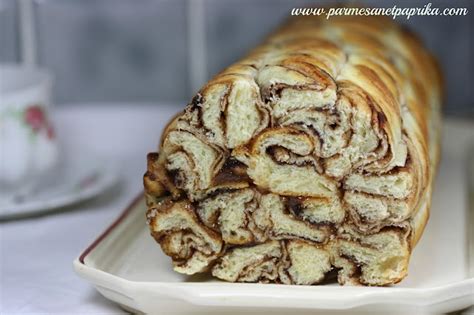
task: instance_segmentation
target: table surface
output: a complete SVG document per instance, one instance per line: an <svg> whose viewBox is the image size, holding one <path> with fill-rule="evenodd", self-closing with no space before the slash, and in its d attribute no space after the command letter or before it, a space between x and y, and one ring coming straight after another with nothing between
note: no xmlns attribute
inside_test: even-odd
<svg viewBox="0 0 474 315"><path fill-rule="evenodd" d="M73 271L72 262L121 212L135 196L142 192L142 176L146 167L146 152L155 151L164 125L181 107L170 104L161 104L154 106L150 104L75 104L75 106L58 107L53 118L64 156L78 154L94 154L103 158L112 159L120 165L120 183L102 195L87 202L67 207L56 213L39 217L0 223L0 314L39 314L121 314L125 312L116 305L102 297L90 284L77 276Z"/></svg>
<svg viewBox="0 0 474 315"><path fill-rule="evenodd" d="M63 154L94 154L98 156L113 159L120 165L120 181L116 186L102 195L87 202L67 207L56 213L39 217L0 223L0 314L22 313L79 314L117 314L125 312L104 298L88 283L77 276L73 271L72 262L113 220L142 189L142 176L146 168L146 153L155 150L164 124L180 107L161 104L157 106L142 104L78 104L74 106L57 107L53 118Z"/></svg>

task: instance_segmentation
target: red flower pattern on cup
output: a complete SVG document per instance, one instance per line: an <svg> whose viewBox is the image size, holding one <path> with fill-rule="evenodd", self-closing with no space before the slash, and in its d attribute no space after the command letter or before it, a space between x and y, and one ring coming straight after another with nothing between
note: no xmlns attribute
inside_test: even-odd
<svg viewBox="0 0 474 315"><path fill-rule="evenodd" d="M24 113L24 120L26 124L30 126L34 133L38 133L40 130L45 129L49 139L53 139L55 135L51 124L47 121L46 116L42 107L38 105L34 105L27 108Z"/></svg>
<svg viewBox="0 0 474 315"><path fill-rule="evenodd" d="M24 117L26 123L36 132L38 132L46 123L45 117L43 109L39 106L38 105L34 105L29 107L25 110Z"/></svg>

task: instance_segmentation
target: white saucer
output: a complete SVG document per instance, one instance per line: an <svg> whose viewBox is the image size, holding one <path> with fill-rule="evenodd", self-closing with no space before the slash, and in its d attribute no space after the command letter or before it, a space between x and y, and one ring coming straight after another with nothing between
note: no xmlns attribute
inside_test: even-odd
<svg viewBox="0 0 474 315"><path fill-rule="evenodd" d="M89 199L98 195L106 190L116 183L118 179L117 167L109 161L92 156L85 154L80 157L77 156L65 159L56 169L53 178L46 181L37 189L25 197L14 200L4 200L0 199L0 220L8 220L46 213L59 208L77 203Z"/></svg>

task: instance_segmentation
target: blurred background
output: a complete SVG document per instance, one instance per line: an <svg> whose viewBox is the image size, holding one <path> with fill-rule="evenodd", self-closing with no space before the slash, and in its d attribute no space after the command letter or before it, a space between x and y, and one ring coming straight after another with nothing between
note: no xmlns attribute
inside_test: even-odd
<svg viewBox="0 0 474 315"><path fill-rule="evenodd" d="M50 0L33 0L31 18L34 31L34 59L41 65L52 70L55 76L54 100L57 106L66 106L87 102L145 102L153 104L164 102L184 105L195 91L213 75L240 57L261 41L263 37L289 15L291 8L328 3L332 1L278 0ZM428 46L438 57L444 70L447 88L445 110L446 114L474 116L473 89L473 25L472 18L473 0L421 1L408 1L375 0L356 2L379 7L392 6L422 7L430 1L433 7L467 7L470 12L467 16L443 17L416 16L407 21L403 16L397 19L417 32ZM0 62L21 62L22 41L20 29L21 1L13 0L0 0Z"/></svg>

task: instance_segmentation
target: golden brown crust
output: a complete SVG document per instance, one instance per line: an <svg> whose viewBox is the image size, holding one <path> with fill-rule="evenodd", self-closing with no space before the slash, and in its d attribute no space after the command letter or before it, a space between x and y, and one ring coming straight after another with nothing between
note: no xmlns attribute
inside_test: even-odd
<svg viewBox="0 0 474 315"><path fill-rule="evenodd" d="M244 58L220 73L205 85L181 114L174 118L165 129L158 154L149 154L144 183L149 209L151 231L166 253L171 256L178 272L193 273L213 268L213 274L228 281L255 281L311 284L319 282L332 266L340 269L338 280L342 284L385 285L398 282L405 277L410 254L420 237L428 218L432 184L439 157L439 139L442 78L436 62L413 34L384 17L338 17L328 20L312 17L291 19ZM246 264L243 258L257 256ZM158 201L167 195L166 204ZM308 269L306 262L315 266Z"/></svg>

